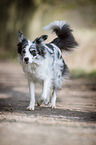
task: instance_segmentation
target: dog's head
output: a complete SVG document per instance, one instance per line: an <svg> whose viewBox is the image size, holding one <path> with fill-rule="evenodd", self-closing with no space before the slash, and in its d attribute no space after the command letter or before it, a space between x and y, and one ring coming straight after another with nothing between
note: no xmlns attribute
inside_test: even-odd
<svg viewBox="0 0 96 145"><path fill-rule="evenodd" d="M40 58L41 57L45 57L45 52L46 54L45 49L43 43L48 37L47 35L42 35L41 37L37 38L33 41L28 40L26 37L24 37L22 32L20 30L18 35L19 41L17 45L18 47L18 53L22 56L23 60L23 62L27 64L30 63L34 63L35 60Z"/></svg>

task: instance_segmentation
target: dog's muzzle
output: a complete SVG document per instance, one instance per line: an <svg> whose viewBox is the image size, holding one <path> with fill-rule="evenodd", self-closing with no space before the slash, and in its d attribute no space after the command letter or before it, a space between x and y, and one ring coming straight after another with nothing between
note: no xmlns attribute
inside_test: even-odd
<svg viewBox="0 0 96 145"><path fill-rule="evenodd" d="M29 60L29 58L27 57L25 57L24 60L25 63L27 64Z"/></svg>

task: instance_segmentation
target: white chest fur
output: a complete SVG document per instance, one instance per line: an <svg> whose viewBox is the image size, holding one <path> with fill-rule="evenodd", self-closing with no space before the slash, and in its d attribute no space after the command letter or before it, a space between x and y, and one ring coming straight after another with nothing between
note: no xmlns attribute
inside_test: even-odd
<svg viewBox="0 0 96 145"><path fill-rule="evenodd" d="M22 57L20 56L18 56L19 61L22 66L25 73L28 79L33 80L31 81L37 82L39 81L40 82L45 80L49 78L51 79L52 78L54 73L53 62L53 58L48 55L47 54L45 58L40 58L39 60L35 60L35 62L26 64L22 61Z"/></svg>

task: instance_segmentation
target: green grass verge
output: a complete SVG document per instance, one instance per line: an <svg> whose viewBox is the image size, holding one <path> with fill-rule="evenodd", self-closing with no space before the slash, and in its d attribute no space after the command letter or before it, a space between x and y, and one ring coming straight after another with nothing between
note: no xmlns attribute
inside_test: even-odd
<svg viewBox="0 0 96 145"><path fill-rule="evenodd" d="M95 70L91 72L86 72L83 70L79 69L75 69L70 71L71 73L71 78L84 78L91 79L91 78L96 80L96 70Z"/></svg>

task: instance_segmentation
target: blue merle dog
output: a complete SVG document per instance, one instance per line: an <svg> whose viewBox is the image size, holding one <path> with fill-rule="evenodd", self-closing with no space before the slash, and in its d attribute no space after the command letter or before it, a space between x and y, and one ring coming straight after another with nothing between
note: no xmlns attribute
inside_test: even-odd
<svg viewBox="0 0 96 145"><path fill-rule="evenodd" d="M69 52L71 51L78 45L73 36L72 31L69 26L65 21L55 21L44 27L44 29L49 30L56 33L57 37L51 42L47 44L44 43L44 41L49 37L46 35L42 35L41 37L37 38L33 41L28 40L26 37L24 37L22 32L20 30L18 36L19 37L18 48L18 58L21 65L26 75L28 82L29 86L30 102L30 103L27 109L30 110L34 110L35 104L35 84L38 82L42 84L43 88L41 97L38 99L37 104L37 105L41 105L43 103L48 104L50 100L50 90L52 87L53 91L52 96L50 104L50 107L55 108L56 106L56 99L58 92L62 87L62 85L68 74L68 68L64 61L64 60L62 57L62 51L66 51Z"/></svg>

